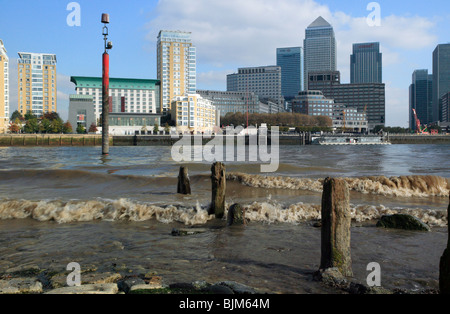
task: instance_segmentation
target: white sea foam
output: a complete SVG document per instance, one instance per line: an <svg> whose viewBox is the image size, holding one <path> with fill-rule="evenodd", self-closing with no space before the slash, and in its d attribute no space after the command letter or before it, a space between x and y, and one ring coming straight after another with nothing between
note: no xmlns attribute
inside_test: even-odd
<svg viewBox="0 0 450 314"><path fill-rule="evenodd" d="M207 206L202 206L198 204L194 207L185 207L174 205L160 206L135 202L126 199L104 200L70 201L68 202L56 201L0 200L0 219L21 219L30 218L40 221L55 221L59 223L81 222L98 220L115 221L145 221L154 219L162 223L180 222L186 225L202 225L213 219L215 215L208 215ZM250 222L273 223L289 223L296 224L307 221L319 220L321 216L321 204L314 204L298 203L285 205L272 200L261 202L254 202L250 204L241 204L245 209L245 216ZM447 215L446 211L430 209L406 208L388 208L382 205L375 206L371 205L350 205L352 220L356 222L364 222L378 219L385 215L400 213L410 214L419 218L426 223L432 226L439 226L443 227L447 225ZM226 209L225 218L227 213Z"/></svg>
<svg viewBox="0 0 450 314"><path fill-rule="evenodd" d="M354 178L344 178L349 185L349 189L355 191L367 194L374 194L401 197L409 197L414 196L421 197L436 196L449 197L449 184L447 179L442 177L426 175L427 176L416 176L403 176L397 177L373 176ZM248 186L262 188L288 189L297 190L306 190L316 192L322 192L323 183L323 179L299 178L284 176L267 176L239 173L227 173L227 180L237 181Z"/></svg>

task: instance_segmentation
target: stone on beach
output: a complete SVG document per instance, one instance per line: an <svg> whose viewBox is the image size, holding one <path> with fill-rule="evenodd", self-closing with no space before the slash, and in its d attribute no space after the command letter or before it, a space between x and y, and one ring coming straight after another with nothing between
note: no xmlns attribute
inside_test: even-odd
<svg viewBox="0 0 450 314"><path fill-rule="evenodd" d="M430 227L419 219L411 215L405 214L394 214L392 215L386 215L382 216L380 220L378 221L376 226L379 227L399 229L410 230L426 231L430 231Z"/></svg>
<svg viewBox="0 0 450 314"><path fill-rule="evenodd" d="M227 214L227 224L228 226L235 225L244 225L246 224L245 215L245 209L241 205L236 203L231 206L230 207Z"/></svg>
<svg viewBox="0 0 450 314"><path fill-rule="evenodd" d="M41 283L34 278L15 278L7 280L0 280L0 294L38 294L43 292L43 287Z"/></svg>
<svg viewBox="0 0 450 314"><path fill-rule="evenodd" d="M70 287L65 287L51 290L44 294L116 294L119 292L118 285L114 283L108 283L106 284L92 284Z"/></svg>

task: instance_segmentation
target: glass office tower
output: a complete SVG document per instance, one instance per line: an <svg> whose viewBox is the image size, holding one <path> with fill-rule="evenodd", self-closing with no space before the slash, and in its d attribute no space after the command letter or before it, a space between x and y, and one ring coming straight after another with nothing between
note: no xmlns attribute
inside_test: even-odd
<svg viewBox="0 0 450 314"><path fill-rule="evenodd" d="M320 15L313 23L309 25L305 32L304 47L304 75L305 89L308 89L308 73L318 71L336 71L337 56L336 49L336 42L333 27L324 19Z"/></svg>
<svg viewBox="0 0 450 314"><path fill-rule="evenodd" d="M353 53L350 58L350 70L351 78L350 76L351 83L382 83L382 55L380 52L380 45L377 41L372 43L361 43L353 44Z"/></svg>
<svg viewBox="0 0 450 314"><path fill-rule="evenodd" d="M294 98L299 92L303 90L303 72L302 68L303 58L303 49L300 47L289 47L287 48L277 48L276 52L277 56L277 66L281 66L281 89L283 97L286 99Z"/></svg>

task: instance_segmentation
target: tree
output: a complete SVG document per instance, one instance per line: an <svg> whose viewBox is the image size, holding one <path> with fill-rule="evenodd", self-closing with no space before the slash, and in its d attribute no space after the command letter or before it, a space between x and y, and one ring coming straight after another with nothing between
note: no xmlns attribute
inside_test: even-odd
<svg viewBox="0 0 450 314"><path fill-rule="evenodd" d="M50 132L54 134L62 133L63 131L63 123L62 119L58 117L58 118L51 121L50 128Z"/></svg>
<svg viewBox="0 0 450 314"><path fill-rule="evenodd" d="M158 123L155 123L154 126L153 131L154 133L158 133L159 131L159 127Z"/></svg>
<svg viewBox="0 0 450 314"><path fill-rule="evenodd" d="M86 131L85 127L81 124L78 125L76 130L77 134L85 134L86 132Z"/></svg>
<svg viewBox="0 0 450 314"><path fill-rule="evenodd" d="M92 133L96 133L98 131L97 127L95 123L92 123L89 128L89 131L87 132Z"/></svg>
<svg viewBox="0 0 450 314"><path fill-rule="evenodd" d="M33 116L29 116L28 119L25 124L24 128L24 132L27 133L31 134L34 133L38 133L39 131L39 125L38 121L36 117L32 115Z"/></svg>
<svg viewBox="0 0 450 314"><path fill-rule="evenodd" d="M45 118L43 118L40 123L39 126L39 131L42 133L51 133L51 121Z"/></svg>
<svg viewBox="0 0 450 314"><path fill-rule="evenodd" d="M16 111L15 110L11 116L10 120L13 121L14 121L18 118L21 122L22 120L23 122L24 118L21 113L17 110Z"/></svg>
<svg viewBox="0 0 450 314"><path fill-rule="evenodd" d="M68 120L67 122L63 124L63 127L62 132L65 134L69 134L73 132L73 129L71 124Z"/></svg>
<svg viewBox="0 0 450 314"><path fill-rule="evenodd" d="M170 134L170 127L168 123L166 121L164 128L166 134Z"/></svg>
<svg viewBox="0 0 450 314"><path fill-rule="evenodd" d="M18 117L17 117L14 122L11 121L8 127L9 131L12 133L18 133L20 130L20 121Z"/></svg>

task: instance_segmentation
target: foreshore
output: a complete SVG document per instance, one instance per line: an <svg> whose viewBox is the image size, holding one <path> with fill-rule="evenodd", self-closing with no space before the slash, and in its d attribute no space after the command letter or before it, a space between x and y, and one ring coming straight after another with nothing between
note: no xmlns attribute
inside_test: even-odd
<svg viewBox="0 0 450 314"><path fill-rule="evenodd" d="M102 142L102 135L94 134L9 134L5 135L0 135L0 147L17 147L24 146L28 147L39 146L63 146L67 147L74 146L101 146ZM110 146L172 146L181 138L177 136L165 135L130 135L128 136L110 136ZM450 135L431 135L389 134L386 139L392 144L450 144ZM294 135L279 135L279 145L300 145L304 144L301 133ZM202 135L192 136L192 143L196 143L200 141L195 141L195 137L201 137L202 146L211 141L211 137L202 137ZM246 145L248 142L248 137L246 137ZM270 135L268 138L270 145Z"/></svg>

